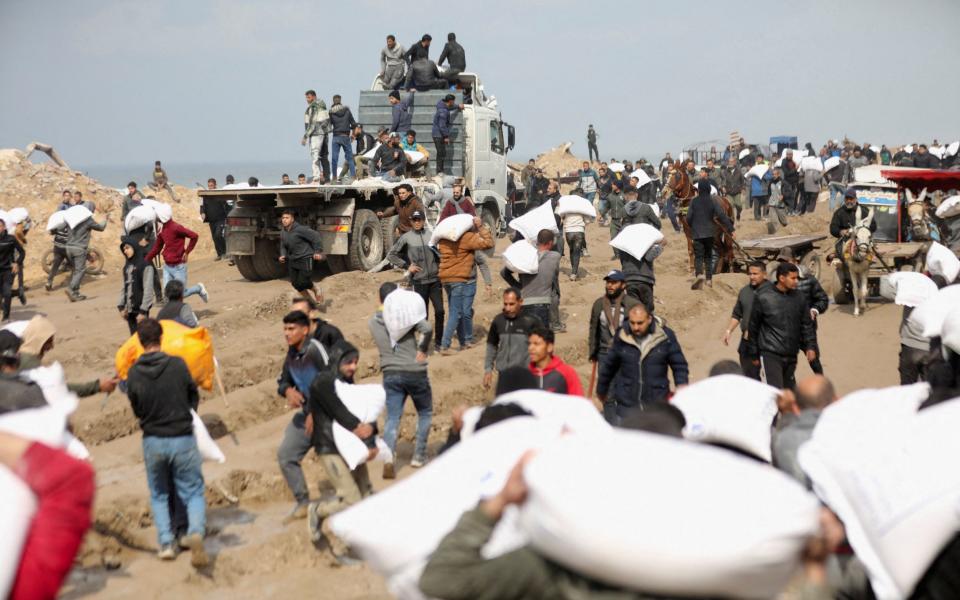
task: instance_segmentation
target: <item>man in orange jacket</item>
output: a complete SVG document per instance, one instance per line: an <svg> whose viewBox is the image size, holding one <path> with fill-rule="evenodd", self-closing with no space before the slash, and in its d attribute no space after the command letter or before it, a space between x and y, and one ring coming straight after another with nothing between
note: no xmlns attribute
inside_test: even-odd
<svg viewBox="0 0 960 600"><path fill-rule="evenodd" d="M441 342L441 353L447 355L452 352L450 348L454 332L456 331L461 350L472 347L473 325L473 302L476 292L476 251L493 248L494 242L492 234L478 217L474 217L474 229L466 232L456 241L440 240L438 246L440 257L439 278L447 293L449 318L444 329Z"/></svg>

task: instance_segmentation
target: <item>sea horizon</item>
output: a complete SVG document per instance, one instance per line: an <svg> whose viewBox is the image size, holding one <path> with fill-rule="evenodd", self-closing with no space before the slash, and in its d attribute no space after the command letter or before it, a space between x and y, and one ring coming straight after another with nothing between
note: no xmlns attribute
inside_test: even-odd
<svg viewBox="0 0 960 600"><path fill-rule="evenodd" d="M288 174L292 180L296 181L297 175L302 172L309 178L311 174L309 158L305 156L302 160L260 161L227 161L184 163L171 162L162 164L171 182L188 188L205 187L207 179L211 177L215 178L219 186L224 185L226 175L230 174L234 176L237 182L246 181L250 176L255 176L264 184L279 184L284 173ZM125 188L128 182L134 181L142 188L152 181L153 163L139 163L130 165L109 164L89 165L71 165L72 169L78 171L108 187L120 189Z"/></svg>

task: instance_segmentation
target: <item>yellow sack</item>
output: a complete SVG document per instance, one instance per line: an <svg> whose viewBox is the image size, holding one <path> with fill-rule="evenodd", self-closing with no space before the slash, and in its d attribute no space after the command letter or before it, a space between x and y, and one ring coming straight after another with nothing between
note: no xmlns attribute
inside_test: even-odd
<svg viewBox="0 0 960 600"><path fill-rule="evenodd" d="M171 320L160 320L163 332L161 348L164 353L182 358L185 362L197 386L208 391L212 390L215 374L213 343L209 332L205 327L189 328ZM135 333L118 349L115 358L116 370L121 379L126 379L129 370L144 352L138 337Z"/></svg>

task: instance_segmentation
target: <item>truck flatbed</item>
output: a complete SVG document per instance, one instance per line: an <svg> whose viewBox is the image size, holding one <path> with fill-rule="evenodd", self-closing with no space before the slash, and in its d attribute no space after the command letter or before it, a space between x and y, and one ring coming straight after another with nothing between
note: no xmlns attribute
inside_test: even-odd
<svg viewBox="0 0 960 600"><path fill-rule="evenodd" d="M745 250L754 250L769 251L806 246L823 240L829 237L825 234L791 234L793 235L778 236L738 241L739 245Z"/></svg>

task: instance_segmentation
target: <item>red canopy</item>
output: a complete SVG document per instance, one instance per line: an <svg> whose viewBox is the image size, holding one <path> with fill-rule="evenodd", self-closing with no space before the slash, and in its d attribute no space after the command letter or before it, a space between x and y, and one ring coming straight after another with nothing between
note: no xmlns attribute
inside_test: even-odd
<svg viewBox="0 0 960 600"><path fill-rule="evenodd" d="M927 187L929 191L960 189L960 171L911 168L898 168L896 169L881 169L881 175L886 179L895 183L900 187L907 188L916 193Z"/></svg>

